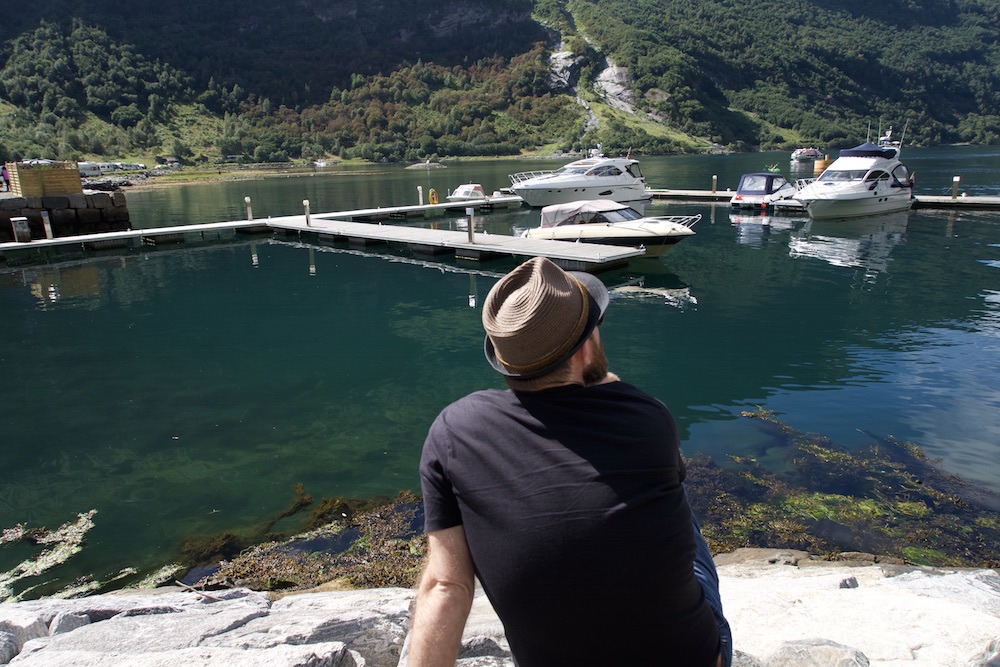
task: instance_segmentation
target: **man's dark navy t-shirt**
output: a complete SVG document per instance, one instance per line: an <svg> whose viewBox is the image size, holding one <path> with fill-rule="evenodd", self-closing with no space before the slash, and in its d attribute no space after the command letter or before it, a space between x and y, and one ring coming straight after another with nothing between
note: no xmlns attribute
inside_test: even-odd
<svg viewBox="0 0 1000 667"><path fill-rule="evenodd" d="M574 385L536 392L487 390L472 394L446 407L431 426L424 448L420 468L428 533L463 524L478 577L502 621L513 655L520 667L599 664L704 666L711 664L719 650L717 627L693 573L694 541L690 510L683 491L684 470L675 422L663 403L624 382L584 387Z"/></svg>

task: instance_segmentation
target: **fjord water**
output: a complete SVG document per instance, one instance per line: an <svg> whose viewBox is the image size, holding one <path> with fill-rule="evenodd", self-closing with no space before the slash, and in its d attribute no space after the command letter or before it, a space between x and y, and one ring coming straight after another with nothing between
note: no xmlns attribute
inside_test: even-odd
<svg viewBox="0 0 1000 667"><path fill-rule="evenodd" d="M0 528L59 525L92 508L98 511L84 551L47 577L51 589L85 576L104 580L128 565L145 572L176 558L188 539L229 531L249 533L293 502L296 483L315 497L368 497L418 489L417 462L425 430L442 406L472 390L503 385L482 358L481 302L493 282L515 262L424 261L401 249L381 254L265 237L229 243L104 256L33 267L0 269L0 351L5 379L0 388ZM889 436L914 442L946 469L1000 493L1000 213L928 211L818 224L803 217L733 216L725 205L656 203L650 213L701 213L696 233L662 258L601 274L614 299L601 332L613 371L665 401L677 417L686 454L706 453L724 466L728 455L750 454L778 466L784 457L741 411L765 408L795 429L823 434L842 447L859 448ZM127 192L134 226L143 228L245 218L244 196L250 196L256 218L301 213L304 198L315 212L416 203L416 186L444 194L461 182L481 182L488 191L507 185L508 172L558 166L561 160L462 162L432 171L373 165L258 180L164 187ZM904 151L917 177L917 194L947 194L956 175L967 194L1000 195L1000 150L978 146ZM641 158L651 187L708 189L715 173L720 189L735 188L740 174L777 162L789 174L788 153ZM538 211L524 208L478 216L476 224L497 235L537 223ZM0 573L29 555L25 546L0 549ZM402 223L462 228L466 219L446 216Z"/></svg>

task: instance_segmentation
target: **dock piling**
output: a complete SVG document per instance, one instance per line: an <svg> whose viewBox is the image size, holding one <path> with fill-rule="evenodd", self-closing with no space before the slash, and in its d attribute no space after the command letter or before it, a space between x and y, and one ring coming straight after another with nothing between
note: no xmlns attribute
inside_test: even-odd
<svg viewBox="0 0 1000 667"><path fill-rule="evenodd" d="M42 210L40 214L42 221L46 239L52 239L54 238L49 212L46 210Z"/></svg>
<svg viewBox="0 0 1000 667"><path fill-rule="evenodd" d="M251 196L245 196L244 201L246 206L247 220L249 221L253 221L251 202Z"/></svg>
<svg viewBox="0 0 1000 667"><path fill-rule="evenodd" d="M417 205L423 205L423 190L422 186L418 185L416 189L417 189L418 199Z"/></svg>
<svg viewBox="0 0 1000 667"><path fill-rule="evenodd" d="M711 190L713 195L717 193L718 176L714 174L713 173L712 180L712 190Z"/></svg>
<svg viewBox="0 0 1000 667"><path fill-rule="evenodd" d="M307 227L311 226L310 211L310 203L308 199L304 199L302 202L304 208L305 222Z"/></svg>
<svg viewBox="0 0 1000 667"><path fill-rule="evenodd" d="M951 199L957 199L960 182L961 178L957 175L953 177L953 183L951 195Z"/></svg>
<svg viewBox="0 0 1000 667"><path fill-rule="evenodd" d="M474 231L474 213L475 209L472 207L466 207L466 214L468 217L468 240L470 244L475 244Z"/></svg>

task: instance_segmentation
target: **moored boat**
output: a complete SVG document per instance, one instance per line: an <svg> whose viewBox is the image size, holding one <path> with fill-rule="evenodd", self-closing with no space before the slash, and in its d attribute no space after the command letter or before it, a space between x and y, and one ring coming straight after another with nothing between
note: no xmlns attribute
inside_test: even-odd
<svg viewBox="0 0 1000 667"><path fill-rule="evenodd" d="M841 151L838 158L813 181L806 184L794 195L794 199L802 203L811 218L850 218L906 210L910 208L913 198L912 193L913 179L909 169L900 160L901 142L891 139L892 132L891 127L886 135L880 138L877 143L867 142L853 148Z"/></svg>
<svg viewBox="0 0 1000 667"><path fill-rule="evenodd" d="M484 190L481 184L475 183L469 183L460 185L445 198L449 201L456 202L478 200L486 199L487 195Z"/></svg>
<svg viewBox="0 0 1000 667"><path fill-rule="evenodd" d="M742 175L736 192L730 200L731 206L735 209L772 209L777 201L790 199L796 194L796 188L781 173L767 172L755 172Z"/></svg>
<svg viewBox="0 0 1000 667"><path fill-rule="evenodd" d="M815 147L806 147L796 149L791 153L791 161L803 162L824 159L824 153L819 149Z"/></svg>
<svg viewBox="0 0 1000 667"><path fill-rule="evenodd" d="M521 197L529 206L540 207L576 201L603 199L626 203L637 203L643 206L652 199L637 161L628 157L622 158L611 158L600 155L571 162L556 170L523 172L510 175L513 193Z"/></svg>
<svg viewBox="0 0 1000 667"><path fill-rule="evenodd" d="M659 257L679 241L695 234L691 227L701 219L701 215L675 216L654 216L646 217L628 205L610 200L599 199L577 201L546 206L541 211L541 226L522 231L522 237L584 242L645 248L646 257Z"/></svg>

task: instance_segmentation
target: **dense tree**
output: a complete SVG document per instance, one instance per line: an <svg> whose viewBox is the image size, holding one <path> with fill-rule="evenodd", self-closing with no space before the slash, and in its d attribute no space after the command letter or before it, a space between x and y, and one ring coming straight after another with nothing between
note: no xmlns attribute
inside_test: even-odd
<svg viewBox="0 0 1000 667"><path fill-rule="evenodd" d="M600 142L608 152L675 152L718 143L736 149L786 147L805 142L834 147L859 141L868 123L909 124L907 139L914 142L997 141L1000 136L1000 0L888 0L876 6L859 0L763 0L750 6L725 0L470 0L462 4L417 0L358 3L335 0L301 0L279 12L261 0L221 0L189 6L138 0L128 13L105 3L89 3L85 21L73 0L48 0L19 7L0 23L0 141L11 156L78 157L136 152L183 153L182 157L279 161L334 155L379 160L415 160L452 155L505 155L538 148L585 148ZM611 111L593 89L608 60L629 69L636 114ZM556 43L573 54L569 85L553 84L548 58Z"/></svg>

